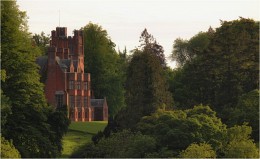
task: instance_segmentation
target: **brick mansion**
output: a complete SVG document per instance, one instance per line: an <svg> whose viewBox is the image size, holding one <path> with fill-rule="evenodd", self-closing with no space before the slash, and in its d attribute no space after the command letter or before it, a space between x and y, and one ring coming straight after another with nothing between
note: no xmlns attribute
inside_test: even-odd
<svg viewBox="0 0 260 159"><path fill-rule="evenodd" d="M84 51L83 32L78 30L74 30L74 37L67 36L67 27L58 27L51 32L51 36L50 45L48 49L48 57L41 57L37 58L37 62L40 66L40 72L42 75L45 71L46 76L45 85L45 95L48 103L56 107L60 107L64 105L67 105L69 109L69 118L73 121L97 121L108 120L108 108L106 98L102 99L96 99L92 96L91 85L91 73L84 73Z"/></svg>

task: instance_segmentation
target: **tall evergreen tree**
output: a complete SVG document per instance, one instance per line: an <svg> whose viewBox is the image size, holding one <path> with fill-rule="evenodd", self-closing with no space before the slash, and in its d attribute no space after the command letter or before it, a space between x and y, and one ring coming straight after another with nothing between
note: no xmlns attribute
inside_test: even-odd
<svg viewBox="0 0 260 159"><path fill-rule="evenodd" d="M127 107L120 112L117 117L117 121L120 128L134 128L135 126L143 116L147 116L154 112L159 108L164 109L172 109L172 98L170 93L168 90L168 86L165 79L164 70L165 66L163 62L164 57L162 45L158 47L156 42L152 37L145 29L141 36L140 40L145 42L141 44L142 48L134 50L134 53L127 70L126 89L126 101Z"/></svg>
<svg viewBox="0 0 260 159"><path fill-rule="evenodd" d="M141 51L156 55L159 59L160 60L160 64L165 68L166 66L166 62L164 53L164 49L163 48L150 33L149 34L146 28L145 28L141 34L139 42L141 42L140 47L139 45L139 50L141 50Z"/></svg>

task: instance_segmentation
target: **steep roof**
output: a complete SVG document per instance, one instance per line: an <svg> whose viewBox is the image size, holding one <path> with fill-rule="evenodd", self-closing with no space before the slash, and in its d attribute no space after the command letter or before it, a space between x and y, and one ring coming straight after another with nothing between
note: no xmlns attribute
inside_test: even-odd
<svg viewBox="0 0 260 159"><path fill-rule="evenodd" d="M36 62L40 67L39 72L42 76L44 72L47 68L48 57L46 56L42 56L37 58L36 57Z"/></svg>
<svg viewBox="0 0 260 159"><path fill-rule="evenodd" d="M68 72L70 65L70 59L61 59L57 56L56 55L56 60L59 65L64 72L64 70L65 68Z"/></svg>

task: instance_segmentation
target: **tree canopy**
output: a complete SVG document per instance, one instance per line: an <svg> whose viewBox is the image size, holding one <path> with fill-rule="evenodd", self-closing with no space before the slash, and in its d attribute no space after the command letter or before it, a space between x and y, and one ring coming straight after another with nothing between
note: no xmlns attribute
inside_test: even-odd
<svg viewBox="0 0 260 159"><path fill-rule="evenodd" d="M221 121L220 119L216 117L216 113L207 106L201 106L196 106L192 109L190 109L183 111L179 110L171 111L163 111L161 110L155 113L150 116L143 117L141 121L137 126L137 130L141 131L144 135L150 135L156 138L158 143L162 147L166 147L177 155L173 157L177 157L181 150L185 150L190 144L195 143L201 143L203 142L211 144L213 150L217 150L221 148L221 143L225 137L226 127Z"/></svg>
<svg viewBox="0 0 260 159"><path fill-rule="evenodd" d="M84 148L85 150L83 154L75 154L71 156L73 157L90 158L130 158L128 157L137 158L143 158L151 152L153 152L156 148L156 143L155 139L149 136L143 135L139 132L140 133L134 133L128 130L123 130L123 131L111 134L112 135L108 138L102 138L99 143L95 145L91 143L89 144Z"/></svg>
<svg viewBox="0 0 260 159"><path fill-rule="evenodd" d="M157 46L153 45L154 43L154 39L150 39L152 36L145 30L141 36L140 41L144 40L144 44L141 50L137 49L133 50L133 54L130 62L127 69L126 84L125 86L126 90L126 107L118 114L117 119L120 127L134 128L135 124L137 124L143 115L144 116L149 115L154 112L159 108L166 109L172 109L172 98L170 92L168 91L168 87L164 73L164 66L161 57L164 57L161 45L159 51L157 50Z"/></svg>
<svg viewBox="0 0 260 159"><path fill-rule="evenodd" d="M192 144L185 150L180 153L180 156L183 158L216 158L216 154L214 150L213 151L211 145L204 143L200 143L202 144Z"/></svg>
<svg viewBox="0 0 260 159"><path fill-rule="evenodd" d="M231 158L255 158L259 157L259 150L256 146L256 145L253 141L250 136L252 131L252 128L244 124L241 126L237 126L237 125L228 129L227 136L227 140L226 138L227 143L224 149L224 157Z"/></svg>
<svg viewBox="0 0 260 159"><path fill-rule="evenodd" d="M3 137L1 137L1 158L21 158L21 156L19 152L14 146L12 143L13 142L10 142Z"/></svg>
<svg viewBox="0 0 260 159"><path fill-rule="evenodd" d="M59 134L51 128L52 124L48 122L49 113L54 110L47 105L43 90L43 85L40 81L40 76L38 72L38 67L35 61L37 56L41 55L40 49L32 44L32 39L31 35L28 31L26 13L20 11L15 1L1 1L1 60L1 75L2 71L6 72L6 78L2 83L2 89L4 93L4 100L5 108L10 107L10 113L4 113L4 123L1 123L2 133L3 137L7 140L12 140L15 147L18 150L22 157L57 157L61 152L61 148L57 141L61 143L61 138L58 138Z"/></svg>
<svg viewBox="0 0 260 159"><path fill-rule="evenodd" d="M199 56L206 50L208 46L210 41L210 37L212 34L210 28L208 32L200 32L188 40L184 40L180 38L177 38L174 42L173 49L171 57L174 61L176 61L178 66L181 67L185 65L186 63L190 62L195 58L198 56Z"/></svg>
<svg viewBox="0 0 260 159"><path fill-rule="evenodd" d="M184 66L176 70L174 79L172 82L171 90L174 96L174 100L179 108L188 108L201 103L212 106L219 114L224 121L226 122L230 112L229 109L237 106L240 96L253 90L258 89L259 83L258 73L259 71L259 60L258 62L259 54L258 52L259 48L259 23L251 19L240 18L239 20L229 21L221 21L221 27L217 28L215 32L210 31L196 35L187 42L188 44L196 38L199 42L188 47L185 46L186 50L196 50L197 47L200 51L190 58L190 62L182 64ZM191 51L185 52L174 50L173 53L174 60L178 60L178 56L185 56L192 53ZM178 46L178 42L174 45Z"/></svg>
<svg viewBox="0 0 260 159"><path fill-rule="evenodd" d="M167 67L163 48L145 28L140 37L140 46L132 51L132 55L128 56L126 50L116 52L114 43L106 31L100 26L91 22L82 28L84 35L85 72L91 73L92 96L96 98L106 98L109 106L109 122L104 132L100 132L92 138L93 142L86 145L82 154L75 154L71 157L132 157L136 158L151 157L155 158L162 157L196 157L255 158L259 157L259 149L255 143L259 140L259 27L259 23L251 19L242 18L232 21L221 21L221 26L215 30L210 27L208 31L199 33L187 40L179 38L174 41L172 55L172 59L177 62L178 68L173 70ZM35 62L37 56L45 54L49 39L44 33L31 35L28 30L26 13L19 10L15 1L1 1L1 157L34 158L52 158L61 156L62 146L62 138L67 131L70 121L67 117L67 106L55 108L47 104L44 94L43 85L40 81L39 68Z"/></svg>
<svg viewBox="0 0 260 159"><path fill-rule="evenodd" d="M189 40L177 39L174 44L173 57L179 64L177 69L173 70L164 65L163 49L146 29L142 33L140 38L141 46L131 51L132 55L127 57L125 52L119 51L120 60L125 64L122 70L125 70L125 97L126 105L115 114L115 118L109 122L104 132L100 132L92 138L93 142L84 147L84 153L72 157L150 157L154 158L165 157L213 157L258 157L258 150L254 140L258 141L259 126L257 124L259 120L259 95L257 73L258 69L257 52L259 48L257 44L259 35L257 31L259 23L249 19L241 18L230 22L222 21L221 26L215 30L211 28L206 32L200 32Z"/></svg>
<svg viewBox="0 0 260 159"><path fill-rule="evenodd" d="M43 55L47 55L48 52L47 51L49 45L50 37L49 35L46 36L44 32L39 33L41 34L34 34L32 38L33 38L34 45L38 46L39 48L43 54Z"/></svg>
<svg viewBox="0 0 260 159"><path fill-rule="evenodd" d="M115 45L112 41L108 35L106 30L104 30L100 25L94 24L90 22L90 23L83 27L82 29L84 33L84 51L85 57L84 55L85 65L85 72L91 73L91 84L92 88L95 98L102 98L106 97L109 108L109 115L112 119L120 109L125 106L124 91L123 85L124 81L124 74L122 69L124 64L115 50Z"/></svg>

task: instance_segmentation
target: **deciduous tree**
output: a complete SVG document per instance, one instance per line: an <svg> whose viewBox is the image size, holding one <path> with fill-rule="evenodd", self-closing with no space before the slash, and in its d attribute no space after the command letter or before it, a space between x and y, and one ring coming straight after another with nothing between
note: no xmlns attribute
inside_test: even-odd
<svg viewBox="0 0 260 159"><path fill-rule="evenodd" d="M42 55L47 55L47 50L49 45L50 37L49 35L46 36L44 32L39 33L41 34L34 34L32 38L33 38L33 41L35 45L39 47L42 53Z"/></svg>
<svg viewBox="0 0 260 159"><path fill-rule="evenodd" d="M239 126L235 126L228 129L227 138L227 144L224 149L224 157L231 158L255 158L259 157L259 151L252 139L250 137L252 130L252 128L244 124L245 125Z"/></svg>
<svg viewBox="0 0 260 159"><path fill-rule="evenodd" d="M155 151L156 147L156 143L155 139L149 136L143 135L139 132L140 133L134 133L128 130L124 130L122 131L117 133L113 133L109 138L102 138L99 143L95 145L91 143L86 146L83 154L75 154L71 157L92 158L142 158L146 157L147 154L152 152Z"/></svg>
<svg viewBox="0 0 260 159"><path fill-rule="evenodd" d="M196 144L194 143L192 144L185 150L180 153L180 156L183 158L216 158L216 154L214 150L212 149L211 145L204 143Z"/></svg>
<svg viewBox="0 0 260 159"><path fill-rule="evenodd" d="M43 91L43 85L40 81L40 77L37 64L35 63L36 57L40 55L40 52L37 46L33 46L31 34L28 32L26 14L20 11L15 1L1 1L1 63L1 69L6 70L6 80L2 82L2 88L5 95L5 99L9 98L12 113L7 116L6 122L2 128L2 135L8 140L12 140L14 145L18 150L22 157L29 157L33 158L42 157L56 157L59 153L59 149L55 139L53 139L53 135L59 135L50 129L51 125L47 120L49 107L47 105Z"/></svg>
<svg viewBox="0 0 260 159"><path fill-rule="evenodd" d="M91 22L82 28L84 33L84 50L85 58L84 56L85 64L85 72L91 73L91 80L92 84L91 85L94 92L95 98L102 98L106 97L108 103L109 109L109 115L112 119L116 113L123 107L125 106L124 95L124 90L123 86L124 80L123 63L115 50L115 45L112 41L108 35L106 30L105 30L100 26Z"/></svg>
<svg viewBox="0 0 260 159"><path fill-rule="evenodd" d="M167 156L170 157L177 157L180 152L184 150L193 143L201 143L205 142L211 145L214 151L222 148L222 143L225 138L226 130L226 126L222 123L220 119L216 117L216 112L212 111L208 106L196 106L192 109L190 109L183 111L182 110L166 111L160 110L150 116L143 117L141 121L137 125L137 130L141 131L144 135L149 135L155 138L160 148L165 147L173 152L174 152L175 156Z"/></svg>
<svg viewBox="0 0 260 159"><path fill-rule="evenodd" d="M211 106L216 111L225 123L230 116L230 109L236 107L240 97L244 94L255 89L258 89L259 83L258 73L259 71L259 52L258 54L259 46L259 23L251 19L239 18L241 19L230 21L221 21L221 27L216 29L216 32L208 31L209 39L210 40L208 45L202 45L200 51L191 58L190 62L184 64L182 68L176 71L175 81L171 91L175 96L175 101L180 108L189 108L200 103ZM177 50L176 56L185 54ZM199 38L197 42L202 42L204 38ZM191 41L199 37L190 38L189 42ZM191 49L196 50L195 44ZM208 46L205 49L204 46ZM204 41L208 43L207 40Z"/></svg>
<svg viewBox="0 0 260 159"><path fill-rule="evenodd" d="M1 137L1 158L21 158L21 156L19 152L10 141L7 140L3 137Z"/></svg>

